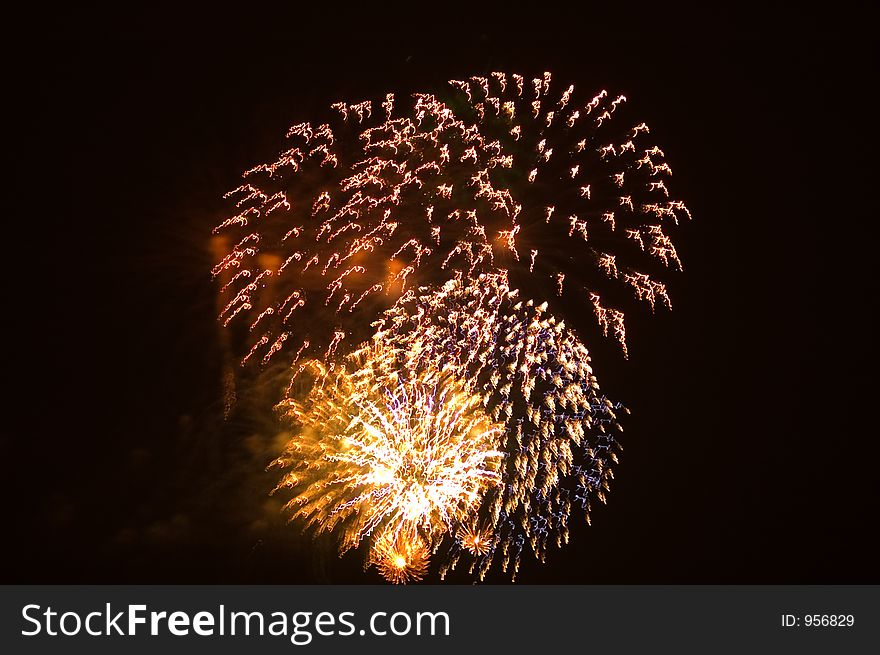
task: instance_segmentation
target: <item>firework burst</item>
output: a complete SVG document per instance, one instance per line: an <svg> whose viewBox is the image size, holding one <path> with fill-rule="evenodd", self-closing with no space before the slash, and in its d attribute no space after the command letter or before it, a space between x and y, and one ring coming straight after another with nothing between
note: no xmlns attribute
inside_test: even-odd
<svg viewBox="0 0 880 655"><path fill-rule="evenodd" d="M492 534L490 529L473 525L467 525L462 528L457 535L458 540L462 547L475 556L482 556L487 554L490 550L492 539Z"/></svg>
<svg viewBox="0 0 880 655"><path fill-rule="evenodd" d="M354 103L336 102L326 122L295 124L279 157L245 172L243 184L227 195L235 209L214 231L220 254L213 272L221 286L220 320L243 335L243 365L283 358L291 381L281 406L298 430L278 464L288 470L280 486L293 492L289 507L295 518L322 531L338 531L342 552L368 540L372 562L388 580L403 582L423 576L430 556L448 545L441 575L469 556L471 571L482 578L496 560L515 575L524 551L543 561L550 546L566 543L571 514L589 515L593 499L604 502L620 447L615 437L621 407L601 394L583 340L560 319L572 302L590 306L601 332L617 341L627 356L623 306L632 298L651 307L671 306L663 276L682 264L667 231L690 214L684 204L670 196L671 169L645 123L625 119L626 97L601 91L581 98L571 86L554 86L549 73L530 80L515 74L496 73L452 82L443 91ZM310 392L296 394L293 380L311 379Z"/></svg>
<svg viewBox="0 0 880 655"><path fill-rule="evenodd" d="M465 381L471 393L479 396L491 420L503 425L502 450L506 453L502 484L488 490L481 517L492 526L493 539L474 569L481 578L497 557L504 568L515 574L525 547L542 560L551 544L562 545L568 538L568 519L574 507L589 516L593 497L603 501L613 475L611 467L620 449L614 435L620 429L616 414L623 409L602 395L591 367L589 353L570 328L547 313L547 306L519 298L517 290L511 289L504 273L467 277L459 274L440 288L425 288L407 293L374 324L377 338L403 352L402 366L411 371L435 367L456 372L456 377ZM442 572L455 567L459 560L454 553Z"/></svg>
<svg viewBox="0 0 880 655"><path fill-rule="evenodd" d="M319 361L308 362L316 381L304 401L287 400L281 406L299 430L275 465L289 469L279 486L291 489L295 495L288 505L294 516L323 530L339 530L342 553L368 539L380 556L374 561L383 562L392 551L409 562L427 560L427 555L415 555L438 544L443 535L475 513L487 489L499 484L501 452L496 449L502 430L482 410L481 398L470 393L462 381L453 374L429 365L416 370L407 369L401 360L399 351L374 341L347 358L351 371L344 363L330 371Z"/></svg>
<svg viewBox="0 0 880 655"><path fill-rule="evenodd" d="M397 584L404 584L422 579L427 572L429 566L430 552L428 548L418 536L407 535L403 534L393 535L385 533L377 540L371 549L368 564L375 566L380 573L387 581Z"/></svg>
<svg viewBox="0 0 880 655"><path fill-rule="evenodd" d="M266 362L283 350L330 359L340 345L414 284L438 284L458 271L472 275L504 268L521 277L536 276L535 290L551 289L556 296L569 292L592 304L602 329L625 344L623 312L606 305L602 297L622 289L653 307L670 304L665 284L639 268L680 267L679 257L665 230L689 212L682 202L669 198L670 169L659 146L644 143L650 130L642 123L617 128L613 119L627 99L601 92L586 102L577 100L572 86L552 94L549 73L529 82L516 75L495 74L452 83L443 97L424 93L400 100L389 94L383 101L333 104L334 115L327 123L294 125L288 132L289 146L272 163L257 165L244 174L244 184L227 194L236 210L214 230L228 247L214 269L228 299L219 315L224 324L240 323L252 336L245 360Z"/></svg>

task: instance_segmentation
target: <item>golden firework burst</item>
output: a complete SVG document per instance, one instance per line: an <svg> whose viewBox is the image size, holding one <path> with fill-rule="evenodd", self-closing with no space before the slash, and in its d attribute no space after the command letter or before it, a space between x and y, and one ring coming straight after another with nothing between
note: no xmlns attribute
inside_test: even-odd
<svg viewBox="0 0 880 655"><path fill-rule="evenodd" d="M278 486L292 489L295 495L287 505L294 517L318 526L318 531L340 530L342 553L371 535L387 535L386 540L397 547L400 534L408 544L422 543L428 549L455 525L473 514L489 488L499 484L502 453L497 448L503 429L483 412L481 396L472 394L453 370L427 366L412 371L401 367L400 353L376 340L349 357L350 368L342 364L330 370L317 360L307 365L316 380L306 399L285 401L281 407L300 429L276 464L289 470Z"/></svg>
<svg viewBox="0 0 880 655"><path fill-rule="evenodd" d="M423 579L427 572L430 558L429 547L416 535L408 534L404 532L396 535L386 533L375 542L371 549L369 564L374 565L382 576L388 581L398 585Z"/></svg>

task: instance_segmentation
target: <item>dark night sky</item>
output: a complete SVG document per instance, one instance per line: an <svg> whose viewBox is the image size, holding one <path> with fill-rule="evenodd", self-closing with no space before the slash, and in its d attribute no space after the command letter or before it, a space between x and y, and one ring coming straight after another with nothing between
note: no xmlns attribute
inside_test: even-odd
<svg viewBox="0 0 880 655"><path fill-rule="evenodd" d="M7 490L2 582L158 583L225 582L378 582L355 555L338 562L326 542L314 545L287 525L266 493L274 475L261 472L269 456L249 434L272 426L220 424L219 371L207 235L224 209L221 196L246 168L273 155L288 124L308 119L332 101L438 87L445 80L493 70L552 73L586 91L602 87L625 92L663 147L675 171L674 189L696 216L675 235L686 269L671 286L675 312L635 316L628 325L631 358L624 363L607 344L590 345L603 389L632 408L609 504L594 513L592 527L575 526L572 543L542 566L526 561L520 580L531 583L878 583L876 425L863 420L871 408L874 329L862 317L876 296L869 252L876 209L854 201L871 186L868 41L836 16L718 12L618 16L547 9L539 19L527 12L477 10L432 20L427 6L398 16L315 11L210 16L74 14L24 17L7 58L7 101L22 113L6 126L16 166L6 191L12 236L7 244L6 374L11 422L0 438Z"/></svg>

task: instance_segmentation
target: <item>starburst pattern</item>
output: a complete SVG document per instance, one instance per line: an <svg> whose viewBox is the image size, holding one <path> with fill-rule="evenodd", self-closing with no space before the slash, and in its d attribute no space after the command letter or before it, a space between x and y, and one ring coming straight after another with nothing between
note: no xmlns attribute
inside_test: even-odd
<svg viewBox="0 0 880 655"><path fill-rule="evenodd" d="M499 483L501 454L496 448L502 431L482 410L480 397L473 395L454 373L429 365L411 371L400 361L400 352L375 340L349 357L346 364L328 370L320 361L308 362L316 381L304 401L288 400L280 405L299 430L275 465L289 469L279 486L291 489L295 495L288 505L294 516L325 531L339 529L342 553L368 539L375 549L380 542L390 545L421 544L427 549L437 544L443 535L475 512L486 490Z"/></svg>
<svg viewBox="0 0 880 655"><path fill-rule="evenodd" d="M370 553L369 563L375 566L379 572L387 581L397 584L403 584L423 579L428 569L430 556L429 549L417 536L395 535L385 534L377 540Z"/></svg>

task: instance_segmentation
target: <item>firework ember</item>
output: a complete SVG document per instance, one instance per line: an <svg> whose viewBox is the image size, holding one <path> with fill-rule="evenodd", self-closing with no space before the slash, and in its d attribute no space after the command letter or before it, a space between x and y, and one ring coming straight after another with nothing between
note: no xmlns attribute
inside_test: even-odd
<svg viewBox="0 0 880 655"><path fill-rule="evenodd" d="M533 79L502 73L451 81L444 91L332 105L326 122L296 124L287 131L288 144L276 159L246 171L242 185L226 195L235 209L214 231L221 254L213 271L222 288L220 322L241 331L244 365L282 361L291 382L280 405L296 430L278 465L287 470L280 486L294 494L288 506L298 522L338 534L341 553L367 542L370 562L392 583L422 579L433 556L442 550L441 576L467 558L469 570L482 579L495 561L514 576L526 551L543 561L550 546L566 543L571 514L589 515L594 498L604 502L620 447L615 437L621 407L601 394L583 339L562 320L571 304L590 306L600 332L616 340L627 356L623 305L671 306L663 275L682 264L667 231L690 214L684 204L670 196L671 169L645 123L625 119L625 97L604 92L580 98L572 86L555 86L549 73ZM293 380L310 382L304 393L296 392Z"/></svg>

